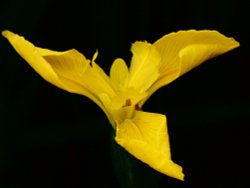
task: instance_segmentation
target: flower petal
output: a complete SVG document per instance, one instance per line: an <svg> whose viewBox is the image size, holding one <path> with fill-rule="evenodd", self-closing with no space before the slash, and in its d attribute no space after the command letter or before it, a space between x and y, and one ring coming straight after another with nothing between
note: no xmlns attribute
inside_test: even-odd
<svg viewBox="0 0 250 188"><path fill-rule="evenodd" d="M126 89L128 82L128 68L126 64L123 59L119 58L113 62L113 63L110 70L110 77L112 82L118 91L124 91Z"/></svg>
<svg viewBox="0 0 250 188"><path fill-rule="evenodd" d="M164 115L153 113L149 113L140 111L136 111L132 119L127 119L122 123L117 125L116 135L115 139L119 145L123 147L130 153L140 160L147 164L156 170L169 176L182 180L185 178L182 172L182 168L171 160L169 141L166 123L166 118Z"/></svg>
<svg viewBox="0 0 250 188"><path fill-rule="evenodd" d="M157 41L153 44L158 51L161 57L160 77L152 86L149 90L150 95L155 91L161 87L171 82L193 68L199 65L203 62L209 59L219 55L227 52L239 46L239 43L232 38L228 38L216 31L203 30L199 31L193 30L186 31L180 31L175 33L171 33L162 37Z"/></svg>
<svg viewBox="0 0 250 188"><path fill-rule="evenodd" d="M129 71L129 82L128 87L133 87L139 91L140 92L145 92L157 79L159 75L160 58L159 54L154 46L146 42L135 42L132 46L131 50L133 54Z"/></svg>
<svg viewBox="0 0 250 188"><path fill-rule="evenodd" d="M57 75L52 68L43 58L39 53L35 46L26 40L24 38L9 31L3 31L2 34L5 38L7 38L16 51L35 69L35 71L39 73L44 79L60 88L63 88L62 84L59 80Z"/></svg>
<svg viewBox="0 0 250 188"><path fill-rule="evenodd" d="M95 62L91 62L92 66L90 65L90 61L85 58L82 54L75 50L70 50L60 54L54 54L43 56L44 59L52 66L54 70L63 82L65 84L67 83L66 80L71 82L70 88L76 90L75 85L80 86L84 89L91 93L98 101L99 93L106 93L111 96L113 96L114 92L112 88L108 77L103 71Z"/></svg>
<svg viewBox="0 0 250 188"><path fill-rule="evenodd" d="M105 111L104 107L98 97L99 92L107 92L105 91L113 92L110 85L107 87L108 83L102 79L104 75L98 75L102 73L101 72L100 68L94 63L93 67L90 66L90 61L84 57L85 56L74 49L63 52L52 51L52 50L36 47L31 43L20 36L9 31L3 31L3 36L7 38L11 44L20 55L29 63L31 67L47 81L56 86L67 91L83 95L91 99L92 100ZM90 84L91 86L94 81L93 88L89 87ZM101 88L97 87L101 85Z"/></svg>

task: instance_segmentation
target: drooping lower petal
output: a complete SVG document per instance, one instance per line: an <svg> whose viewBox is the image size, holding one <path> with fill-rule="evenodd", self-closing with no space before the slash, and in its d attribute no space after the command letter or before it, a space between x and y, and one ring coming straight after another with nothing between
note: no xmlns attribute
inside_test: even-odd
<svg viewBox="0 0 250 188"><path fill-rule="evenodd" d="M171 159L169 140L166 123L166 117L160 114L150 113L140 111L136 111L133 118L127 119L116 127L116 135L115 139L117 143L123 147L130 153L143 162L147 164L156 170L171 177L173 177L182 180L184 179L184 175L182 172L182 167L174 163Z"/></svg>

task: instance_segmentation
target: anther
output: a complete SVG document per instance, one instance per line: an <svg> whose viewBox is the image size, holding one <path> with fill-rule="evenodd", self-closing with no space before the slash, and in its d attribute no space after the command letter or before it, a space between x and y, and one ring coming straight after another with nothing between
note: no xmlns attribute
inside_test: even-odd
<svg viewBox="0 0 250 188"><path fill-rule="evenodd" d="M127 99L125 103L125 106L131 106L132 104L131 100L129 99Z"/></svg>
<svg viewBox="0 0 250 188"><path fill-rule="evenodd" d="M135 110L138 111L140 110L140 108L138 104L135 105Z"/></svg>

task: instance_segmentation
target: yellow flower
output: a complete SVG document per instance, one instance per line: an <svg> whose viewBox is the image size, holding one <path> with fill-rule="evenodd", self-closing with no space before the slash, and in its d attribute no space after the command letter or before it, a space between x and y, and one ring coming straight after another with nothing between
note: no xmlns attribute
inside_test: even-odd
<svg viewBox="0 0 250 188"><path fill-rule="evenodd" d="M239 46L239 43L232 38L228 38L216 31L204 30L198 31L191 30L167 34L152 44L145 42L136 42L132 45L131 50L133 54L129 69L124 60L119 58L115 60L111 67L109 77L95 62L98 54L96 52L91 60L86 59L85 56L74 49L62 52L54 51L47 49L37 47L22 37L9 31L3 31L3 36L7 38L16 51L32 66L34 70L50 83L60 88L73 93L84 95L93 101L104 111L116 133L115 140L120 145L137 158L150 166L156 170L171 177L183 180L185 175L182 172L182 167L174 163L171 159L169 139L167 129L167 125L166 116L161 114L145 112L141 110L143 104L157 89L169 83L203 62L218 55L222 54Z"/></svg>

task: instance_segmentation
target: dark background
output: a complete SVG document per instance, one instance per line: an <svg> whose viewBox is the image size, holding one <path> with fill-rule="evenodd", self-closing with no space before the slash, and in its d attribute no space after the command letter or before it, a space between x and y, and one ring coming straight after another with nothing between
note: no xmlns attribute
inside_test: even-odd
<svg viewBox="0 0 250 188"><path fill-rule="evenodd" d="M121 57L129 63L131 56L129 50L132 42L139 40L145 40L153 42L169 32L188 29L215 29L228 36L233 37L241 43L241 47L221 56L208 61L167 86L156 92L144 106L144 111L159 112L167 115L173 160L183 166L187 181L182 182L160 174L159 187L192 188L198 187L207 188L245 188L250 187L249 178L249 157L247 153L249 149L250 98L249 31L249 7L245 1L235 0L192 0L188 1L152 0L111 0L107 1L95 0L81 1L77 0L63 1L41 0L9 0L0 2L0 30L9 29L24 36L38 46L56 50L66 50L72 48L76 48L90 58L98 47L99 52L98 63L107 73L114 58ZM1 68L0 79L0 188L49 187L53 188L62 187L119 187L118 181L114 172L110 155L110 145L111 127L102 111L92 102L84 97L68 93L53 86L46 82L36 73L30 67L12 48L4 38L0 36L0 64Z"/></svg>

